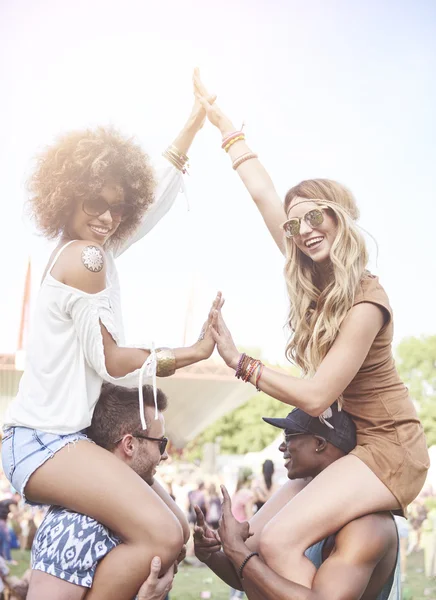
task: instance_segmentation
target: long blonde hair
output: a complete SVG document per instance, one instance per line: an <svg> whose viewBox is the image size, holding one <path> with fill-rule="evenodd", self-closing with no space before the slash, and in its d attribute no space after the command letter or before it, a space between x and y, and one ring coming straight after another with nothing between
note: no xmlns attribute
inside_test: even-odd
<svg viewBox="0 0 436 600"><path fill-rule="evenodd" d="M327 208L336 220L337 228L336 236L330 251L331 273L326 287L322 288L316 264L298 248L292 239L286 238L286 254L285 277L290 301L289 322L291 336L286 351L287 357L301 368L304 375L313 375L335 340L342 322L353 304L356 289L365 271L368 260L368 254L365 241L355 222L359 216L357 205L351 193L343 186L337 182L325 179L316 179L302 182L288 191L285 200L285 209L287 214L294 198L313 199Z"/></svg>

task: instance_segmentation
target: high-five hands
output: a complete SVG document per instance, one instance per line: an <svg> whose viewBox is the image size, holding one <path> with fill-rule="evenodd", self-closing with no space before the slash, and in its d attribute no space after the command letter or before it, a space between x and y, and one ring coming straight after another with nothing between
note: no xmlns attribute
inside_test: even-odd
<svg viewBox="0 0 436 600"><path fill-rule="evenodd" d="M199 69L195 68L193 77L194 93L197 100L201 105L208 119L212 124L220 129L224 128L232 130L232 126L228 119L216 103L216 96L209 93L202 81L200 77Z"/></svg>
<svg viewBox="0 0 436 600"><path fill-rule="evenodd" d="M216 343L218 352L227 365L235 369L237 367L241 354L238 350L234 342L231 334L222 316L221 308L214 309L210 329L212 337Z"/></svg>
<svg viewBox="0 0 436 600"><path fill-rule="evenodd" d="M194 345L197 355L202 359L206 359L210 357L215 347L215 340L212 333L212 328L216 311L220 311L224 303L221 292L218 292L214 300L208 315L208 317L201 330L198 340Z"/></svg>

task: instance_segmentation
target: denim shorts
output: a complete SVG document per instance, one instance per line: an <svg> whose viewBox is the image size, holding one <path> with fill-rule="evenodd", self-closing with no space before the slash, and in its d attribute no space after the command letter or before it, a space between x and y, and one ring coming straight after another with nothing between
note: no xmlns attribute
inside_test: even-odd
<svg viewBox="0 0 436 600"><path fill-rule="evenodd" d="M25 496L25 487L31 475L43 464L49 459L53 457L56 452L68 444L83 440L91 441L83 431L70 434L55 434L20 426L13 426L3 428L2 451L2 464L4 473L15 490L19 492L28 504L35 505L36 503L27 500Z"/></svg>

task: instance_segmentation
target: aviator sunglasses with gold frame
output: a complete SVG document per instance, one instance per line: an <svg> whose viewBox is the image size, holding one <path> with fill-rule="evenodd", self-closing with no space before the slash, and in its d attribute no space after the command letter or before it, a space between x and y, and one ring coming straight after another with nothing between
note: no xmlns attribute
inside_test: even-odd
<svg viewBox="0 0 436 600"><path fill-rule="evenodd" d="M292 238L300 234L300 230L302 219L306 222L309 227L315 228L322 224L324 220L324 210L329 207L323 206L318 207L320 208L314 208L305 213L302 217L294 217L284 222L281 226L283 229L286 237L293 239Z"/></svg>

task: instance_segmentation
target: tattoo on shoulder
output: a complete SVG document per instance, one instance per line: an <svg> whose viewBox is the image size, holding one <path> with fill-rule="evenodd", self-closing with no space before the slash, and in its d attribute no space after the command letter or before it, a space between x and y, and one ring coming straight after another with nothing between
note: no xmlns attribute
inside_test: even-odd
<svg viewBox="0 0 436 600"><path fill-rule="evenodd" d="M84 248L81 255L82 262L85 267L89 270L93 272L100 272L104 265L104 259L102 251L96 246L91 245Z"/></svg>

